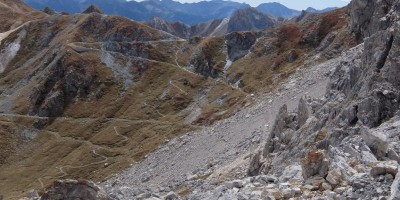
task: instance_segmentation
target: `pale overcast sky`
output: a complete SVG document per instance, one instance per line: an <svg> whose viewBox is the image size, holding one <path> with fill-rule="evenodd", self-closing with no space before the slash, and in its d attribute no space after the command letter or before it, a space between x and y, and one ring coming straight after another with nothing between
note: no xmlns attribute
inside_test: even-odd
<svg viewBox="0 0 400 200"><path fill-rule="evenodd" d="M278 2L290 8L296 9L299 10L305 9L308 7L312 7L317 9L321 9L329 7L342 7L346 5L351 1L349 0L253 0L249 1L237 0L232 0L238 2L243 2L249 4L254 7L255 7L262 3L271 2ZM186 2L198 2L201 0L177 0L175 1Z"/></svg>

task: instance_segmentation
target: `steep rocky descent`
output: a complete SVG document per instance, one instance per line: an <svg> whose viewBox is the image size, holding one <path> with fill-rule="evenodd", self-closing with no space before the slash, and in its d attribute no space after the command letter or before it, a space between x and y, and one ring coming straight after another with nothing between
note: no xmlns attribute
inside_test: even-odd
<svg viewBox="0 0 400 200"><path fill-rule="evenodd" d="M179 67L176 58L178 50L175 46L189 45L189 43L167 33L150 28L143 24L121 17L102 15L98 13L66 15L61 14L49 15L36 11L24 13L18 11L22 19L27 19L34 13L40 13L41 18L36 18L16 29L6 29L0 45L0 60L2 68L0 75L0 118L2 129L7 133L1 135L0 157L5 159L0 163L0 189L5 198L21 197L26 188L34 188L41 191L57 179L72 178L84 178L98 181L129 166L134 161L139 161L167 140L194 129L203 123L210 123L230 115L248 102L247 94L224 83L213 79L208 79ZM17 1L2 1L2 5L12 14L18 12L7 7Z"/></svg>
<svg viewBox="0 0 400 200"><path fill-rule="evenodd" d="M305 94L315 97L320 97L325 89L327 82L327 75L336 65L336 61L332 60L320 65L315 65L305 68L300 68L286 80L267 94L253 98L257 103L252 106L244 108L234 116L198 131L194 131L172 140L150 155L142 162L136 164L126 171L113 177L103 184L110 195L116 199L133 199L147 196L162 197L172 191L187 198L189 192L193 199L218 199L220 193L213 191L214 189L224 187L222 182L236 176L243 177L249 160L249 150L258 146L260 142L266 140L266 134L262 134L269 130L274 121L274 115L280 106L287 103L290 110L294 108L299 99ZM225 199L236 199L234 197Z"/></svg>
<svg viewBox="0 0 400 200"><path fill-rule="evenodd" d="M389 28L375 29L371 36L364 39L363 43L343 53L342 57L334 61L334 69L329 73L330 79L324 98L313 98L305 97L299 100L298 108L293 112L284 105L279 111L271 132L266 132L267 142L252 158L247 172L251 177L223 182L217 187L206 181L195 179L188 187L195 190L186 198L191 199L288 199L293 198L314 199L400 199L400 170L399 163L400 129L399 94L400 86L398 78L400 72L397 60L400 45L398 35L399 28L396 22L400 13L395 10L398 6L398 2L392 2L389 7L390 13L384 17L394 20L389 22ZM150 191L134 190L124 187L114 190L116 199L121 195L128 195L157 198L157 194L152 195ZM352 6L347 9L353 12L363 8ZM213 177L207 172L198 176ZM145 182L160 178L156 176L145 180ZM164 192L170 190L163 187L158 190ZM232 177L241 178L235 173L231 173ZM375 19L364 19L372 23ZM383 18L381 14L372 17ZM182 146L188 142L183 139ZM171 151L167 148L159 151ZM115 184L121 184L117 178ZM222 168L223 173L228 168ZM121 180L126 182L130 178ZM156 154L153 159L158 159ZM368 24L364 28L369 29Z"/></svg>
<svg viewBox="0 0 400 200"><path fill-rule="evenodd" d="M400 175L398 159L400 142L399 137L399 97L400 83L398 79L400 72L397 60L400 48L398 34L400 30L397 21L400 14L397 9L399 5L398 1L387 2L382 9L375 0L362 1L354 0L348 8L351 18L349 28L359 36L369 36L364 38L364 43L358 46L354 57L342 61L333 73L324 99L300 101L298 113L288 114L283 107L278 115L273 130L270 134L261 156L254 156L249 174L260 174L276 175L280 181L284 181L296 179L307 182L325 192L308 192L314 196L327 196L363 199L381 198L394 199L400 198L398 179ZM296 174L292 169L301 165L301 169ZM302 186L307 189L307 184Z"/></svg>

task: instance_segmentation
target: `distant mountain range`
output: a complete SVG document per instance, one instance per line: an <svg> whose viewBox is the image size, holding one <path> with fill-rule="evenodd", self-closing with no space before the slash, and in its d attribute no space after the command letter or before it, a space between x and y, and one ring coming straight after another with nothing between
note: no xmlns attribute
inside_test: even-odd
<svg viewBox="0 0 400 200"><path fill-rule="evenodd" d="M279 19L268 14L261 12L255 8L249 7L248 8L240 9L236 10L231 16L223 19L216 19L207 21L207 22L195 24L190 26L181 22L169 22L162 18L158 17L154 17L149 20L145 22L150 27L167 32L182 38L187 38L197 36L219 36L227 34L232 32L239 31L256 31L263 30L267 28L273 27L279 24Z"/></svg>
<svg viewBox="0 0 400 200"><path fill-rule="evenodd" d="M49 7L59 12L78 13L82 12L92 4L96 4L99 7L107 14L124 16L139 21L146 21L154 17L160 17L172 22L179 21L191 25L216 19L222 19L231 16L236 10L251 7L249 4L230 1L219 0L203 1L196 3L182 3L172 0L148 0L139 2L122 0L24 0L26 3L34 8L42 10L46 7ZM263 12L277 17L290 18L299 15L301 11L294 10L286 7L278 3L265 3L258 6L257 9ZM306 11L318 13L328 11L326 10L317 10L313 8L310 8ZM328 10L332 10L334 8L328 8Z"/></svg>

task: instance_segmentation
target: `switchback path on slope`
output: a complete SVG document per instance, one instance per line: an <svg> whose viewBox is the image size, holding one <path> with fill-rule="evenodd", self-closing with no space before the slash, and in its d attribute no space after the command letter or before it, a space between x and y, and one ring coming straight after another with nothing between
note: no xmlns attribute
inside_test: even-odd
<svg viewBox="0 0 400 200"><path fill-rule="evenodd" d="M201 171L206 171L212 166L222 167L230 164L238 158L250 154L252 149L259 147L261 142L264 142L274 123L276 114L281 106L287 104L289 110L295 110L301 97L307 96L320 98L324 96L329 78L328 78L340 61L340 57L318 65L314 65L309 67L301 67L286 80L270 93L264 94L254 99L256 102L253 106L245 108L230 118L220 121L213 125L202 130L188 133L169 142L150 155L144 160L123 172L112 177L107 181L102 184L108 193L122 193L118 196L124 199L132 198L133 190L128 188L150 189L154 191L158 191L160 187L167 187L181 185L195 174Z"/></svg>

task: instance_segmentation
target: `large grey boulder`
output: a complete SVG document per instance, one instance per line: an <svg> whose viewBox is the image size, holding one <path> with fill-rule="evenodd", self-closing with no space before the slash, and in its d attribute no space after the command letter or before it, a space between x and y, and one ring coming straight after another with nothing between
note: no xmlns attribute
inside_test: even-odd
<svg viewBox="0 0 400 200"><path fill-rule="evenodd" d="M370 173L372 177L376 177L380 175L390 174L394 177L398 174L399 170L399 164L395 161L383 161L375 163L375 164L372 168L370 172Z"/></svg>
<svg viewBox="0 0 400 200"><path fill-rule="evenodd" d="M304 125L309 117L310 113L309 108L306 101L302 98L301 98L299 102L298 111L298 126L299 128Z"/></svg>
<svg viewBox="0 0 400 200"><path fill-rule="evenodd" d="M280 108L271 132L268 137L267 142L263 151L263 157L267 157L269 153L271 153L275 151L282 150L281 148L280 148L282 144L287 144L291 139L294 135L294 133L298 126L297 125L297 114L288 112L287 105L285 104Z"/></svg>
<svg viewBox="0 0 400 200"><path fill-rule="evenodd" d="M389 143L388 138L383 132L375 131L371 131L370 129L364 128L362 131L362 137L365 143L369 146L376 156L381 158L387 155Z"/></svg>
<svg viewBox="0 0 400 200"><path fill-rule="evenodd" d="M391 189L391 197L390 195L389 200L400 200L400 172L397 173L399 174L397 174L395 179L392 184Z"/></svg>
<svg viewBox="0 0 400 200"><path fill-rule="evenodd" d="M79 180L57 180L51 188L42 195L41 200L73 200L77 199L94 200L109 200L109 199L103 190L98 186L91 181Z"/></svg>

